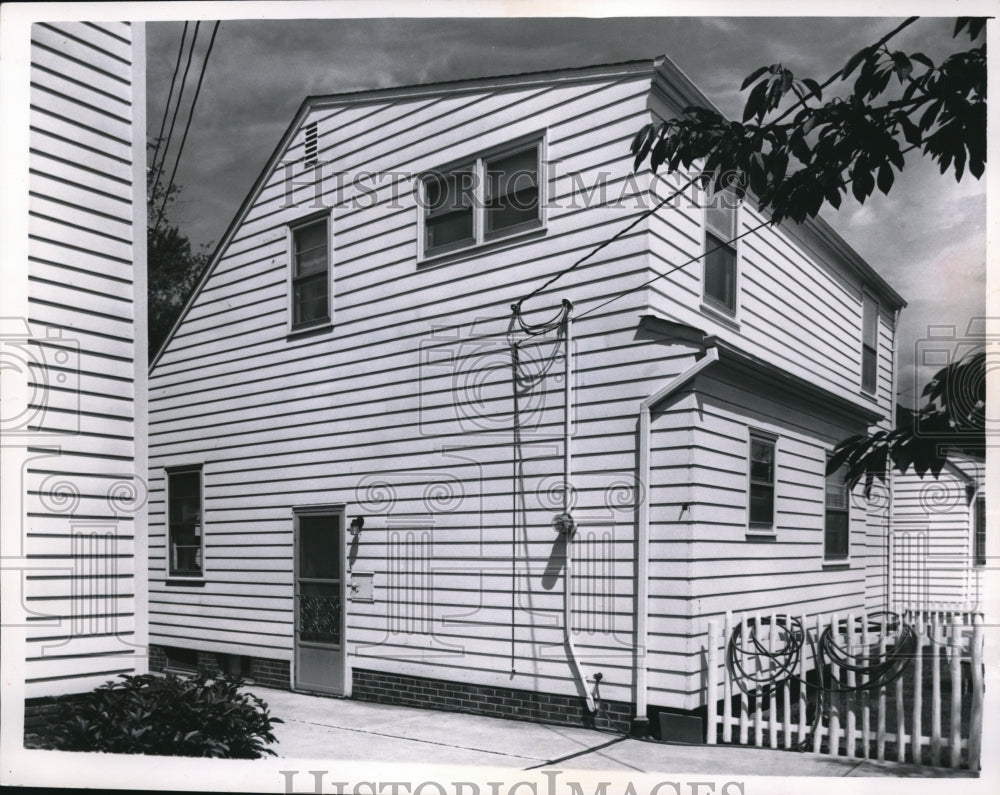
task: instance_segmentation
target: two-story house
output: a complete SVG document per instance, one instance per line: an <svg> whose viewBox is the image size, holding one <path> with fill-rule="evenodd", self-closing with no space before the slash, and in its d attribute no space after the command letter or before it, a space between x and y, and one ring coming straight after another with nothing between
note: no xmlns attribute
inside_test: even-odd
<svg viewBox="0 0 1000 795"><path fill-rule="evenodd" d="M895 322L904 301L822 221L755 228L767 220L755 207L687 194L649 215L645 210L684 180L632 173L627 145L641 124L708 101L667 58L610 65L316 97L306 99L238 213L150 374L150 642L153 667L222 666L271 685L329 694L554 721L643 726L654 712L696 710L705 700L700 643L707 621L728 609L800 612L860 609L884 596L885 518L824 474L828 455L838 441L891 418Z"/></svg>

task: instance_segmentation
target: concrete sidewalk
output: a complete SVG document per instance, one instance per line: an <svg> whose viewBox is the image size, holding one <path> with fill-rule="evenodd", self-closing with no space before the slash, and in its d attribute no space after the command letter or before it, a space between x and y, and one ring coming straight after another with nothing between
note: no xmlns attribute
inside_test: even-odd
<svg viewBox="0 0 1000 795"><path fill-rule="evenodd" d="M655 743L592 730L321 697L263 688L248 688L268 703L272 715L285 721L274 728L279 744L273 747L281 758L317 758L348 761L375 760L406 764L466 765L508 768L515 771L556 767L563 770L706 774L710 775L856 777L971 777L970 771L755 748Z"/></svg>

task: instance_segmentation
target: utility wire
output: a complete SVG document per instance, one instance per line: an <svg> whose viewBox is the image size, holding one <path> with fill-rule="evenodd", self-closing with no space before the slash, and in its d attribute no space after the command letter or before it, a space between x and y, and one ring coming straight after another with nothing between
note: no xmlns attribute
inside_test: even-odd
<svg viewBox="0 0 1000 795"><path fill-rule="evenodd" d="M556 281L582 264L604 248L621 237L650 215L657 211L668 202L679 195L700 178L700 174L692 178L679 188L639 215L633 221L610 238L597 246L584 256L562 271L556 274L539 287L517 302L513 307L516 315L520 316L521 304L538 294Z"/></svg>
<svg viewBox="0 0 1000 795"><path fill-rule="evenodd" d="M185 21L181 39L176 58L167 99L164 108L161 120L161 125L156 140L150 168L155 170L156 164L171 103L175 86L176 78L180 67L189 24L189 22Z"/></svg>
<svg viewBox="0 0 1000 795"><path fill-rule="evenodd" d="M158 229L165 210L181 159L184 147L194 114L206 69L220 23L217 19L214 25L207 51L201 66L196 88L180 145L171 174L170 179L154 228Z"/></svg>
<svg viewBox="0 0 1000 795"><path fill-rule="evenodd" d="M187 55L187 59L170 125L158 167L157 167L150 195L155 196L162 174L165 161L174 130L184 93L196 43L200 21L197 21L195 27L190 47Z"/></svg>
<svg viewBox="0 0 1000 795"><path fill-rule="evenodd" d="M556 274L512 306L515 315L520 319L522 304L542 291L566 274L570 272L604 248L625 234L647 217L651 215L694 183L701 175L697 175L674 192L638 216L635 220L612 237L598 245L586 255L564 270ZM910 17L869 47L864 49L877 48L883 45L901 31L918 20L920 17ZM600 305L581 314L577 318L583 317L615 299L647 285L667 274L661 274L649 282L626 291ZM821 85L821 89L827 88L841 76L843 68L836 71ZM805 100L801 99L791 106L775 119L774 123L784 118ZM684 266L701 258L697 257L671 269L668 274ZM754 232L771 222L766 222L744 234ZM913 145L902 152L904 154L917 147ZM733 242L744 235L740 235L729 242ZM850 179L844 184L850 184Z"/></svg>
<svg viewBox="0 0 1000 795"><path fill-rule="evenodd" d="M755 233L772 222L767 220L754 227L734 237L728 241L691 258L683 263L674 266L663 273L659 273L651 279L634 287L625 290L596 306L576 316L577 320L590 314L618 299L647 286L694 262L701 260L709 254L721 249L730 247L735 242L742 238Z"/></svg>

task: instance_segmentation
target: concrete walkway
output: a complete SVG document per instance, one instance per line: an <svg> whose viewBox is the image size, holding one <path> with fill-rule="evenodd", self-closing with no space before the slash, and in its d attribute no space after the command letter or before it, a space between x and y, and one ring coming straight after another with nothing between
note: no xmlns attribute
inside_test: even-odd
<svg viewBox="0 0 1000 795"><path fill-rule="evenodd" d="M508 768L512 771L551 769L588 771L607 770L622 773L684 773L713 775L859 777L880 776L903 777L970 777L970 771L853 759L816 754L730 746L666 744L638 740L592 730L320 697L263 688L248 688L267 702L273 715L285 721L274 728L279 744L273 747L280 757L325 759L349 761L374 760L405 764L465 765Z"/></svg>

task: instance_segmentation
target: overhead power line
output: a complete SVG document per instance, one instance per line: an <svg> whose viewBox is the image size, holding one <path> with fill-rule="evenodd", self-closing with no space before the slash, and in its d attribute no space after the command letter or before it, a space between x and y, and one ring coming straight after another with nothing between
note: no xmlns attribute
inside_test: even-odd
<svg viewBox="0 0 1000 795"><path fill-rule="evenodd" d="M159 131L155 141L154 150L150 165L150 169L155 169L161 145L175 86L176 80L183 54L184 46L186 39L189 22L185 21L182 36L175 61L175 65L172 76L168 94L161 119L161 123Z"/></svg>
<svg viewBox="0 0 1000 795"><path fill-rule="evenodd" d="M182 102L188 75L191 65L200 25L198 20L193 34L181 83L166 139L162 151L159 164L156 169L150 195L155 196L156 190L159 185L176 122Z"/></svg>
<svg viewBox="0 0 1000 795"><path fill-rule="evenodd" d="M199 77L181 141L171 174L155 224L153 229L158 229L165 210L181 159L188 134L194 115L202 84L217 33L221 21L215 21L209 44L200 69Z"/></svg>

